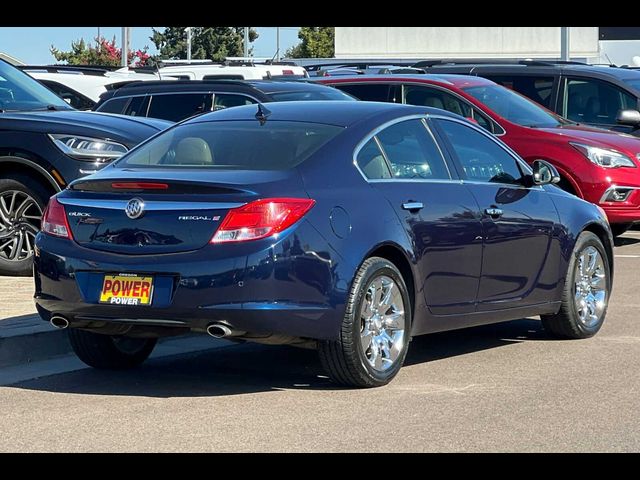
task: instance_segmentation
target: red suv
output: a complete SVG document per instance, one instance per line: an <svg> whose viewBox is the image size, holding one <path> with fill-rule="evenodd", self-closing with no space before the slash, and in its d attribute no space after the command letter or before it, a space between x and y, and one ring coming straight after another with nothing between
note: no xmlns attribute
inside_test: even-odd
<svg viewBox="0 0 640 480"><path fill-rule="evenodd" d="M640 219L640 138L577 124L561 117L517 93L481 77L457 75L373 75L371 76L325 77L317 81L329 84L362 100L402 103L440 108L460 115L480 125L499 137L529 163L537 159L546 160L556 166L561 175L560 187L603 208L607 213L614 235L619 235Z"/></svg>

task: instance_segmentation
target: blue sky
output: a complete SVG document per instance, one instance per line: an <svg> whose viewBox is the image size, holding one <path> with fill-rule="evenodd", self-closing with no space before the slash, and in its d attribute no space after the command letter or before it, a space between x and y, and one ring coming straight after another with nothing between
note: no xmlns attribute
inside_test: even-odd
<svg viewBox="0 0 640 480"><path fill-rule="evenodd" d="M97 27L0 27L0 51L14 56L28 64L45 64L56 63L49 51L51 44L59 49L66 50L70 48L71 41L83 38L87 41L92 41L97 34ZM255 27L259 34L259 38L252 44L254 48L253 53L255 57L272 57L276 50L276 27ZM152 32L151 27L133 27L131 47L137 49L148 45L150 53L156 53L155 47L149 38ZM280 27L280 41L281 55L289 47L298 43L297 33L299 27ZM101 27L101 35L109 39L115 35L117 43L120 43L121 31L120 27ZM158 29L163 27L154 27Z"/></svg>

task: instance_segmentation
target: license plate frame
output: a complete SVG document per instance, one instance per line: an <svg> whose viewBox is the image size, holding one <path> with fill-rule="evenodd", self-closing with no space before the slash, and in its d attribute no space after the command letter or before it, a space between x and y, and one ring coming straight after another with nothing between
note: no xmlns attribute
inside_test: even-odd
<svg viewBox="0 0 640 480"><path fill-rule="evenodd" d="M105 273L103 276L101 289L99 293L98 302L104 304L122 306L140 306L147 307L152 305L155 279L152 275L123 273Z"/></svg>

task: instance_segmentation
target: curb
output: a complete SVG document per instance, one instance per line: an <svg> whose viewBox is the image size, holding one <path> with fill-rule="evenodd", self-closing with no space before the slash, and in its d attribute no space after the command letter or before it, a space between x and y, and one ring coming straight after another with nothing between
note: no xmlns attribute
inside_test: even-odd
<svg viewBox="0 0 640 480"><path fill-rule="evenodd" d="M40 328L26 329L18 334L7 336L0 336L0 367L3 367L39 361L72 352L67 333L63 330L56 330L42 322L44 327L49 328Z"/></svg>

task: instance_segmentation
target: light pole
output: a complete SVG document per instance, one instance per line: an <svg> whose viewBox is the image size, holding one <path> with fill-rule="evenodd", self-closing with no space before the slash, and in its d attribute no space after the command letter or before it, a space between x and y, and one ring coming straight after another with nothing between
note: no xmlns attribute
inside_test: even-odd
<svg viewBox="0 0 640 480"><path fill-rule="evenodd" d="M191 60L192 40L191 31L191 27L186 27L187 37L187 60Z"/></svg>
<svg viewBox="0 0 640 480"><path fill-rule="evenodd" d="M126 67L127 67L128 49L128 27L122 27L122 34L121 57L121 66Z"/></svg>
<svg viewBox="0 0 640 480"><path fill-rule="evenodd" d="M245 58L249 56L249 28L251 27L244 27L244 56Z"/></svg>
<svg viewBox="0 0 640 480"><path fill-rule="evenodd" d="M570 61L570 27L561 27L561 61Z"/></svg>
<svg viewBox="0 0 640 480"><path fill-rule="evenodd" d="M277 47L276 56L276 61L280 62L280 27L276 27L276 49Z"/></svg>

